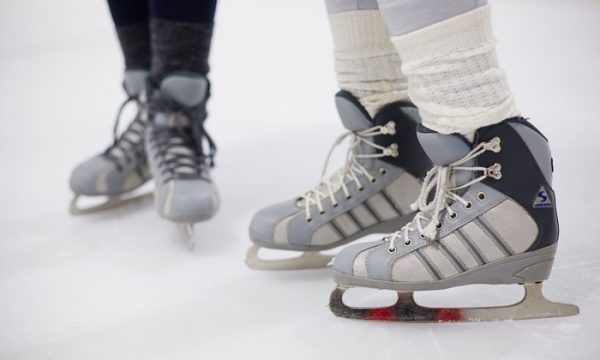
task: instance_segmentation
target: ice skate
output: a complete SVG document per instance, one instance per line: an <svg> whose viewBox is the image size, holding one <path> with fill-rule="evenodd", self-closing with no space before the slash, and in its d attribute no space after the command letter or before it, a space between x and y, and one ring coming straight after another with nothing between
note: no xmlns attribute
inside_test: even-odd
<svg viewBox="0 0 600 360"><path fill-rule="evenodd" d="M153 111L151 121L147 127L145 140L151 172L155 182L155 202L159 215L178 224L181 234L192 250L195 246L193 227L195 223L210 219L216 212L219 206L219 201L216 189L210 177L210 170L213 165L213 157L216 149L214 143L204 129L206 114L205 104L209 94L209 84L206 78L198 75L194 76L186 74L173 74L168 76L161 82L160 87L153 95L152 100Z"/></svg>
<svg viewBox="0 0 600 360"><path fill-rule="evenodd" d="M73 170L70 179L70 186L75 195L70 204L70 213L74 215L88 214L113 208L141 200L152 194L131 195L127 194L143 185L150 177L147 165L143 142L144 129L148 119L146 83L147 85L148 72L141 70L126 70L124 78L124 88L128 97L119 110L114 128L114 142L102 154L95 156L80 164ZM122 134L118 133L121 112L129 102L135 102L138 107L138 114ZM79 203L82 196L104 200L98 204L87 207L81 207Z"/></svg>
<svg viewBox="0 0 600 360"><path fill-rule="evenodd" d="M420 211L410 223L380 241L354 245L343 250L336 258L333 266L334 279L338 286L331 295L330 308L337 316L366 319L434 322L524 319L574 315L579 312L577 306L550 302L543 297L540 284L549 277L557 245L558 235L558 222L556 214L556 201L552 187L552 161L547 141L542 134L523 118L511 118L501 123L482 128L476 132L474 146L459 135L444 135L419 127L418 137L423 147L435 165L427 174L418 201L414 204ZM471 284L524 284L526 292L522 302L502 307L433 309L422 307L415 303L412 296L413 291L436 290ZM349 287L363 287L398 291L398 302L393 307L370 309L348 307L343 302L343 294Z"/></svg>
<svg viewBox="0 0 600 360"><path fill-rule="evenodd" d="M283 270L327 267L333 257L318 252L337 247L372 233L385 233L399 228L413 217L410 204L418 195L421 179L432 165L418 143L415 130L419 118L415 107L411 103L399 102L386 106L372 119L358 101L349 92L341 91L336 95L336 104L343 124L347 130L334 144L334 148L348 138L350 142L345 165L329 178L325 178L328 159L325 164L320 185L300 197L282 202L262 209L253 218L250 227L250 237L254 244L247 252L246 263L250 268L262 270ZM295 258L268 260L259 257L260 248L301 251L302 255Z"/></svg>

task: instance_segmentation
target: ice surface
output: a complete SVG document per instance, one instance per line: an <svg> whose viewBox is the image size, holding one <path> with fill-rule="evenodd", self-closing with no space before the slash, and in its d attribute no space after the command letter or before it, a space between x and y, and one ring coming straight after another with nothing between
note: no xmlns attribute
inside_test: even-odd
<svg viewBox="0 0 600 360"><path fill-rule="evenodd" d="M265 273L249 271L242 260L249 243L246 230L253 212L263 205L299 194L316 184L327 149L342 128L336 117L332 96L336 89L329 30L322 0L222 0L218 11L212 63L213 94L208 128L220 147L215 174L224 204L215 220L197 226L197 252L189 253L175 226L157 217L150 203L76 219L66 213L70 196L67 179L72 166L109 144L113 119L122 95L120 87L122 60L104 1L3 0L0 6L0 317L0 360L131 359L596 359L600 354L600 240L598 236L598 180L600 176L599 108L600 2L588 0L492 0L501 61L523 112L549 136L554 151L561 226L561 243L551 279L543 286L548 299L579 304L581 315L570 318L499 323L436 325L373 323L335 318L326 307L333 284L327 271ZM447 305L501 303L519 298L518 286L476 286L421 295L424 302Z"/></svg>

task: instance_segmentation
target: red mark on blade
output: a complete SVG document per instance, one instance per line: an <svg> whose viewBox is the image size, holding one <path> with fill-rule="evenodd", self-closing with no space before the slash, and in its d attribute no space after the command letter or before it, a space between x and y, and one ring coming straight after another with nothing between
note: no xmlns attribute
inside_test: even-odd
<svg viewBox="0 0 600 360"><path fill-rule="evenodd" d="M437 321L445 322L452 321L462 321L463 319L463 314L461 309L447 309L442 308L440 309L436 309L436 317L435 317Z"/></svg>
<svg viewBox="0 0 600 360"><path fill-rule="evenodd" d="M366 314L366 319L371 320L390 320L394 318L394 313L395 315L394 308L392 307L388 307L384 308L379 308L369 309Z"/></svg>

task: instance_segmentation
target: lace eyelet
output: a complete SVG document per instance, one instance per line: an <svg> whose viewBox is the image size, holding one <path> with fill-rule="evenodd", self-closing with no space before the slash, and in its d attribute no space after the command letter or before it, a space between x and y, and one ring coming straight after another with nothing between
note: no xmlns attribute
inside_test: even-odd
<svg viewBox="0 0 600 360"><path fill-rule="evenodd" d="M396 252L396 248L389 249L388 247L388 252L391 253L395 253Z"/></svg>
<svg viewBox="0 0 600 360"><path fill-rule="evenodd" d="M464 205L465 210L466 209L471 209L473 204L471 204L473 203L469 201L469 203L468 201L466 205Z"/></svg>
<svg viewBox="0 0 600 360"><path fill-rule="evenodd" d="M385 175L387 174L387 170L385 168L381 168L380 167L379 172L381 175Z"/></svg>
<svg viewBox="0 0 600 360"><path fill-rule="evenodd" d="M411 240L409 239L405 241L404 240L404 245L407 246L411 245Z"/></svg>
<svg viewBox="0 0 600 360"><path fill-rule="evenodd" d="M425 235L424 235L420 233L419 232L419 236L421 239L425 239Z"/></svg>
<svg viewBox="0 0 600 360"><path fill-rule="evenodd" d="M378 180L374 177L370 179L371 184L372 183L374 183Z"/></svg>
<svg viewBox="0 0 600 360"><path fill-rule="evenodd" d="M436 225L436 229L441 229L442 227L442 223L440 222L439 221Z"/></svg>
<svg viewBox="0 0 600 360"><path fill-rule="evenodd" d="M363 188L362 186L358 188L359 193L360 192L364 191L364 186Z"/></svg>
<svg viewBox="0 0 600 360"><path fill-rule="evenodd" d="M320 216L321 215L325 215L325 211L319 211Z"/></svg>
<svg viewBox="0 0 600 360"><path fill-rule="evenodd" d="M304 220L308 223L312 222L312 218L307 218Z"/></svg>
<svg viewBox="0 0 600 360"><path fill-rule="evenodd" d="M346 201L347 200L350 200L352 197L352 195L347 195L349 196L345 196Z"/></svg>
<svg viewBox="0 0 600 360"><path fill-rule="evenodd" d="M335 203L331 205L335 208L336 208L340 205L337 203Z"/></svg>
<svg viewBox="0 0 600 360"><path fill-rule="evenodd" d="M455 212L450 214L447 216L451 219L453 219L457 218L457 213Z"/></svg>
<svg viewBox="0 0 600 360"><path fill-rule="evenodd" d="M477 195L478 200L482 201L486 199L486 194L482 192L479 192Z"/></svg>

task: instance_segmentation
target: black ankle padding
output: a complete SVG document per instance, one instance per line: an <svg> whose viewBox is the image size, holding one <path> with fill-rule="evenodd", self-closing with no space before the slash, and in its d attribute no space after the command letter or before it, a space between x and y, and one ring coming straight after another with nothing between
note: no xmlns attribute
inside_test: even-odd
<svg viewBox="0 0 600 360"><path fill-rule="evenodd" d="M395 123L396 132L395 136L383 135L376 136L374 141L379 145L386 147L394 143L398 143L398 157L393 157L388 156L381 158L382 161L387 162L395 166L403 168L415 177L422 179L433 166L431 161L422 148L417 138L416 132L418 120L409 114L408 110L416 115L418 110L412 103L408 102L400 101L388 105L382 108L375 117L374 121L375 125L385 126L390 120Z"/></svg>
<svg viewBox="0 0 600 360"><path fill-rule="evenodd" d="M537 224L539 232L537 238L528 251L540 249L556 243L558 239L559 227L556 210L556 200L554 192L538 165L527 145L516 130L510 125L511 121L530 125L524 118L511 118L500 123L479 129L475 135L475 144L488 141L495 137L499 137L501 141L501 151L497 153L487 151L476 158L476 166L489 167L496 163L501 165L502 179L486 178L483 183L503 193L521 205L531 216ZM543 186L551 202L551 206L543 207L535 207L536 195Z"/></svg>

